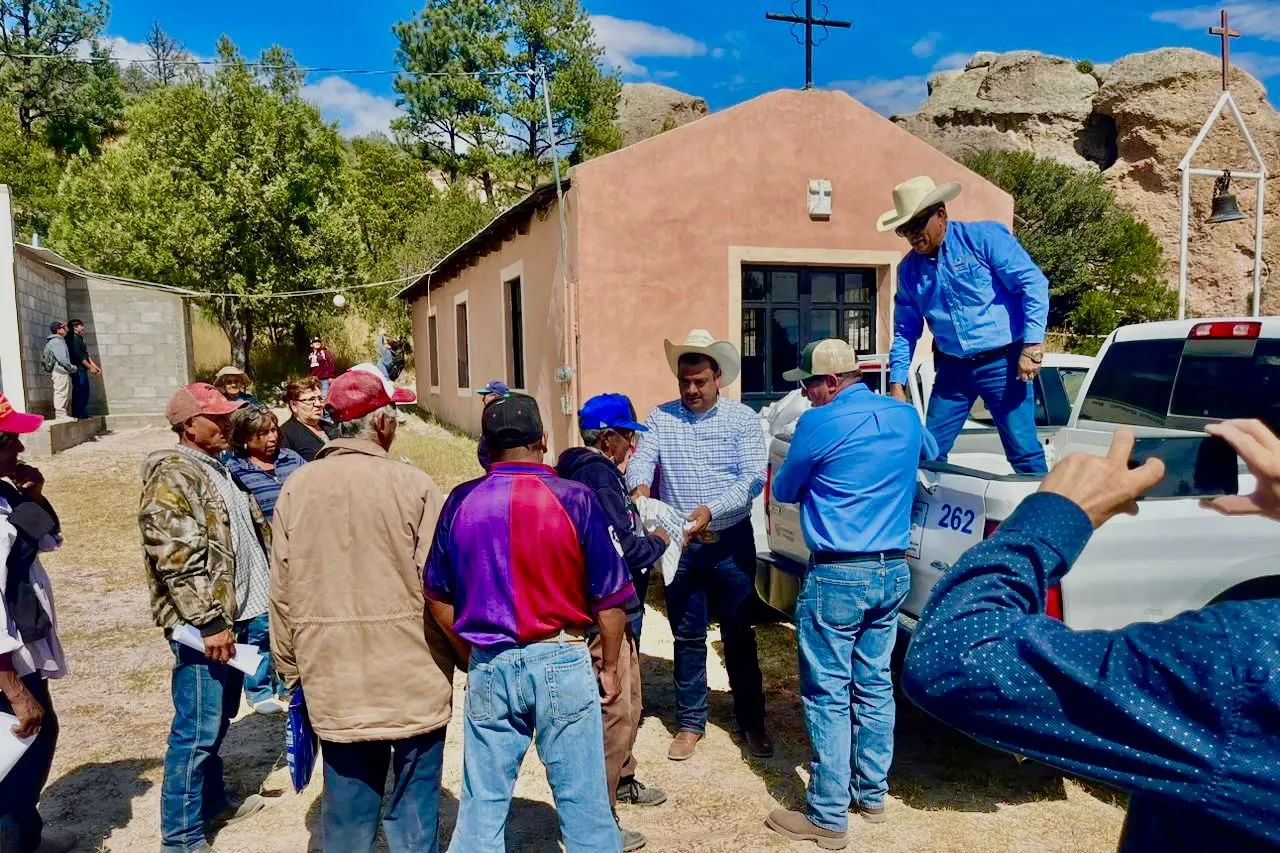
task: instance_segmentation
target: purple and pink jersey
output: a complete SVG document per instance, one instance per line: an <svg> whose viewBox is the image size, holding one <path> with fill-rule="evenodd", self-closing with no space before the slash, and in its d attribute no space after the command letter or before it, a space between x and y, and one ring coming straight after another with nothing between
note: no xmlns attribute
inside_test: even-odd
<svg viewBox="0 0 1280 853"><path fill-rule="evenodd" d="M552 636L565 629L586 629L600 610L623 606L635 593L612 528L590 488L558 477L552 468L537 464L495 463L486 477L461 485L451 493L441 513L424 573L424 593L433 600L454 604L456 634L479 648L526 644Z"/></svg>

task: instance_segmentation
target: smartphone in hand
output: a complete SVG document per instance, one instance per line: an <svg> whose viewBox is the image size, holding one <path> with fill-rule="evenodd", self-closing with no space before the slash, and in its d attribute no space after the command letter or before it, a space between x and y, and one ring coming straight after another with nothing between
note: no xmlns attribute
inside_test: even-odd
<svg viewBox="0 0 1280 853"><path fill-rule="evenodd" d="M1143 437L1137 439L1128 464L1130 470L1138 467L1154 456L1165 462L1166 472L1164 479L1139 500L1152 500L1182 498L1207 498L1239 494L1239 461L1235 452L1223 439L1209 436Z"/></svg>

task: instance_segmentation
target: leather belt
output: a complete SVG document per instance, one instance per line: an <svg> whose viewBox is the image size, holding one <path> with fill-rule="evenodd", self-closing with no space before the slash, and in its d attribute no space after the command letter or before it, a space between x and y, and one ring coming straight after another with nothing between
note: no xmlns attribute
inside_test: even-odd
<svg viewBox="0 0 1280 853"><path fill-rule="evenodd" d="M858 552L820 551L812 553L811 562L816 565L827 565L863 561L876 561L885 562L906 559L906 550L893 550L892 551Z"/></svg>
<svg viewBox="0 0 1280 853"><path fill-rule="evenodd" d="M1019 352L1024 347L1021 341L993 349L962 356L955 356L938 350L936 356L939 360L957 362L970 365L980 365L992 362L1008 356L1016 348Z"/></svg>

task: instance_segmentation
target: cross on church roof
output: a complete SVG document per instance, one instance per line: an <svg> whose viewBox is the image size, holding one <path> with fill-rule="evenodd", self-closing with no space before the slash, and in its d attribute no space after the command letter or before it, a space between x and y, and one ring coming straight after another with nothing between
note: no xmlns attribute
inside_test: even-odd
<svg viewBox="0 0 1280 853"><path fill-rule="evenodd" d="M814 41L813 30L815 26L828 30L832 28L848 29L852 26L850 22L831 20L824 17L815 19L813 12L813 0L805 0L805 13L803 17L799 16L793 1L793 15L766 13L767 20L786 22L795 25L803 25L805 30L803 43L806 54L806 90L813 88L813 50L821 41ZM829 11L823 2L823 15L825 16Z"/></svg>
<svg viewBox="0 0 1280 853"><path fill-rule="evenodd" d="M1221 12L1221 23L1220 27L1209 28L1209 34L1221 37L1222 71L1222 90L1226 92L1229 88L1230 56L1230 39L1241 37L1240 31L1231 29L1229 25L1228 12L1224 8Z"/></svg>

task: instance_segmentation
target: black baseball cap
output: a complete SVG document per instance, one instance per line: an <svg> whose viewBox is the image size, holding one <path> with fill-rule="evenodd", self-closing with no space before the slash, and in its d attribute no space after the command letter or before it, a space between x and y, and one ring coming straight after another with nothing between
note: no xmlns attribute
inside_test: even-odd
<svg viewBox="0 0 1280 853"><path fill-rule="evenodd" d="M482 418L482 431L489 450L505 450L533 445L543 438L544 431L536 399L523 394L511 394L496 401L485 408Z"/></svg>

